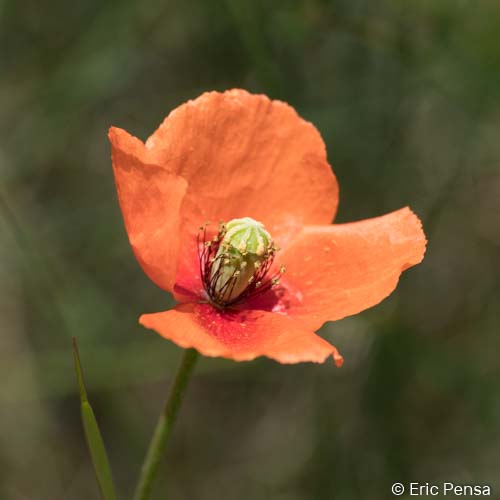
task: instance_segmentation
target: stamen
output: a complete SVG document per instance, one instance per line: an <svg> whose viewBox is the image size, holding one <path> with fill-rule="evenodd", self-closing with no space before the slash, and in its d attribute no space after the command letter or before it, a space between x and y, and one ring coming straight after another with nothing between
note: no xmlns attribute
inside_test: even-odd
<svg viewBox="0 0 500 500"><path fill-rule="evenodd" d="M219 307L225 307L237 304L262 294L279 285L281 276L285 271L285 266L281 265L278 271L268 278L267 275L273 264L275 254L279 249L261 223L249 218L231 220L227 224L220 222L218 228L218 233L207 239L207 224L200 226L197 238L200 276L208 298Z"/></svg>

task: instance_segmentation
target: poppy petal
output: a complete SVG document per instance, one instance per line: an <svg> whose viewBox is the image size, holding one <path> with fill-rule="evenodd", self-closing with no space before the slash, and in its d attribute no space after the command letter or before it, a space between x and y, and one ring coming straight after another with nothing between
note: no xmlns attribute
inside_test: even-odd
<svg viewBox="0 0 500 500"><path fill-rule="evenodd" d="M287 314L299 320L308 328L315 330L327 321L334 321L376 305L394 290L402 271L422 261L425 251L426 239L419 219L408 207L386 215L353 223L324 226L311 226L304 229L290 246L283 250L279 258L287 267L282 283L286 291L281 306L286 302Z"/></svg>
<svg viewBox="0 0 500 500"><path fill-rule="evenodd" d="M164 312L141 315L139 322L145 327L153 330L184 348L195 348L205 356L224 357L239 361L251 360L259 356L266 356L282 363L295 363L307 361L316 362L323 362L331 355L338 366L342 365L343 360L336 348L317 335L286 316L264 311L220 311L207 304L196 304L190 303L177 305L174 309Z"/></svg>
<svg viewBox="0 0 500 500"><path fill-rule="evenodd" d="M253 95L243 90L234 89L223 93L210 92L184 104L173 111L146 143L149 160L186 179L189 187L182 208L183 228L195 228L206 221L217 222L248 216L263 222L273 235L289 233L305 224L329 224L334 217L338 200L338 186L326 157L325 145L319 133L313 125L300 118L294 109L285 103L271 100L263 95Z"/></svg>
<svg viewBox="0 0 500 500"><path fill-rule="evenodd" d="M149 278L166 291L173 289L177 268L179 241L175 236L180 230L180 221L179 212L187 187L186 181L163 168L145 161L145 149L143 143L122 129L110 128L109 135L112 147L112 160L119 201L130 243L138 261Z"/></svg>

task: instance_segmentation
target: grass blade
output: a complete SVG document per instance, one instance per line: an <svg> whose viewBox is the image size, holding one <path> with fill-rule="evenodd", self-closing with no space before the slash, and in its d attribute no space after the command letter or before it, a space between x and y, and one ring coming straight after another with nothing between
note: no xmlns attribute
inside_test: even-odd
<svg viewBox="0 0 500 500"><path fill-rule="evenodd" d="M81 409L81 415L87 443L91 456L97 481L100 489L103 500L116 500L116 493L109 462L100 431L93 411L88 399L83 377L79 354L76 339L73 339L73 348L76 372L80 395Z"/></svg>

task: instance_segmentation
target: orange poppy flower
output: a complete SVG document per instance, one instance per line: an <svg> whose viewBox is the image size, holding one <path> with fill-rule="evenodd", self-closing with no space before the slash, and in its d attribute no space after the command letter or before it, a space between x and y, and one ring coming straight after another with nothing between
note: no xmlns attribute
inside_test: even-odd
<svg viewBox="0 0 500 500"><path fill-rule="evenodd" d="M343 360L336 348L315 333L324 323L357 313L380 302L394 290L402 271L423 260L426 242L419 218L407 207L380 217L347 224L332 224L338 201L338 185L327 160L324 142L313 125L305 121L287 104L241 90L231 90L223 93L209 92L176 108L145 143L118 128L111 128L109 133L117 192L131 246L145 273L162 289L171 292L180 304L168 311L141 315L139 323L185 348L193 347L206 356L220 356L239 361L250 360L263 355L283 363L309 361L322 362L331 355L339 367ZM218 228L206 221L227 223Z"/></svg>

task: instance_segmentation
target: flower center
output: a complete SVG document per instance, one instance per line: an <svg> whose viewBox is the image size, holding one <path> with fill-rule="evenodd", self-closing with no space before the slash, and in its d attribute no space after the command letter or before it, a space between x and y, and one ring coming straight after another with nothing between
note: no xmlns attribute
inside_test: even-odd
<svg viewBox="0 0 500 500"><path fill-rule="evenodd" d="M281 266L278 272L271 277L267 276L273 263L275 254L279 250L262 223L248 217L231 220L226 223L220 223L218 233L211 239L207 239L207 229L208 223L201 227L198 237L198 252L202 282L208 297L212 303L220 307L233 305L261 294L278 285L280 275L285 272L285 267Z"/></svg>

